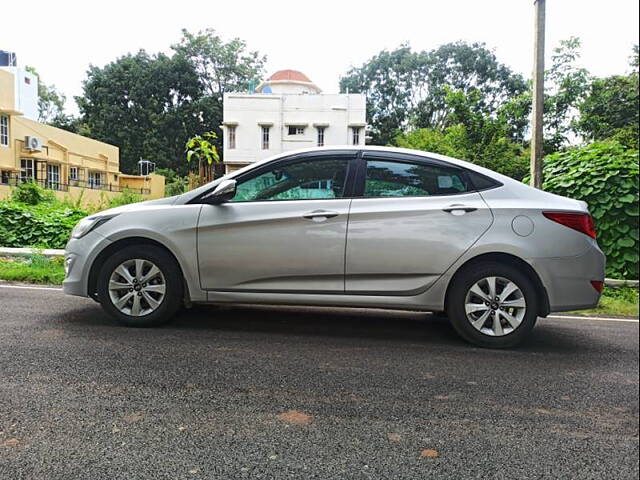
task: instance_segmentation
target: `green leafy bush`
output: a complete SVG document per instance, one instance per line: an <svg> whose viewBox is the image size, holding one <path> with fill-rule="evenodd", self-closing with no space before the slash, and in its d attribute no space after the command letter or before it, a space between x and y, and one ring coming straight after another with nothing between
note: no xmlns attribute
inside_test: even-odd
<svg viewBox="0 0 640 480"><path fill-rule="evenodd" d="M37 205L42 203L55 201L55 197L53 192L49 190L45 190L35 183L31 182L26 182L18 185L12 192L12 200L16 202L25 203L31 205Z"/></svg>
<svg viewBox="0 0 640 480"><path fill-rule="evenodd" d="M112 198L109 202L109 208L112 208L133 203L141 202L144 198L140 195L128 189L123 189L122 193Z"/></svg>
<svg viewBox="0 0 640 480"><path fill-rule="evenodd" d="M547 156L544 160L544 190L587 202L597 228L599 244L607 256L607 275L611 277L630 279L638 279L638 237L638 217L639 183L638 150L628 148L615 141L591 143L586 147L573 148Z"/></svg>
<svg viewBox="0 0 640 480"><path fill-rule="evenodd" d="M9 247L64 248L72 229L78 221L87 215L86 211L69 207L59 202L43 203L37 205L15 202L0 202L0 246Z"/></svg>

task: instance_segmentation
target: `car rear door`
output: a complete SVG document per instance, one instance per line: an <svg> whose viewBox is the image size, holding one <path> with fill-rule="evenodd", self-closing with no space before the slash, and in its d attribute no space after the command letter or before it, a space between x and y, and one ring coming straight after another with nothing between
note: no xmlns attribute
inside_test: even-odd
<svg viewBox="0 0 640 480"><path fill-rule="evenodd" d="M493 218L491 211L471 183L464 170L443 162L406 154L381 152L364 152L359 161L357 191L350 208L345 266L345 289L347 293L399 295L413 295L425 290L447 270L491 225Z"/></svg>
<svg viewBox="0 0 640 480"><path fill-rule="evenodd" d="M351 200L347 190L350 180L350 162L358 154L353 151L323 151L276 161L238 178L236 196L229 202L219 205L203 205L198 226L198 253L201 287L206 290L273 292L344 293L344 261L348 210Z"/></svg>

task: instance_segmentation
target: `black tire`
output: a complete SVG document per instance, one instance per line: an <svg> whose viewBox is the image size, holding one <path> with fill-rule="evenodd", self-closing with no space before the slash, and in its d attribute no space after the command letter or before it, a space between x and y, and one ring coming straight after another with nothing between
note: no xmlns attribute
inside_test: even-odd
<svg viewBox="0 0 640 480"><path fill-rule="evenodd" d="M521 343L529 334L537 321L538 304L539 300L535 285L527 275L513 266L496 262L485 262L469 265L455 275L447 296L447 314L451 323L460 336L469 342L478 346L497 349L514 347ZM484 278L493 276L505 278L513 282L519 287L526 302L525 314L521 321L520 325L511 332L503 336L491 336L481 332L474 327L468 319L465 308L466 294L475 283L480 281Z"/></svg>
<svg viewBox="0 0 640 480"><path fill-rule="evenodd" d="M102 266L98 275L97 284L98 297L104 310L120 324L131 327L153 327L162 325L169 322L182 305L183 293L182 273L175 259L163 249L152 245L132 245L124 248L109 257ZM141 259L150 261L160 269L164 278L166 289L160 305L152 312L141 316L134 316L123 313L114 305L109 293L109 280L114 270L124 262L133 259Z"/></svg>

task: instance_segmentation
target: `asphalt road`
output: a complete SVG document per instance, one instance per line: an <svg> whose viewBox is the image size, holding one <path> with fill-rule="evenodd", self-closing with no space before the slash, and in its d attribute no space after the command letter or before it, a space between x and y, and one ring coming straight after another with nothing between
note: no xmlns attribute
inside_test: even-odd
<svg viewBox="0 0 640 480"><path fill-rule="evenodd" d="M494 351L475 348L460 341L445 320L414 313L362 310L223 307L198 308L185 313L171 326L154 330L130 329L114 326L93 301L65 296L59 291L0 288L0 479L230 478L394 478L576 478L638 478L638 322L541 319L529 342L515 351Z"/></svg>

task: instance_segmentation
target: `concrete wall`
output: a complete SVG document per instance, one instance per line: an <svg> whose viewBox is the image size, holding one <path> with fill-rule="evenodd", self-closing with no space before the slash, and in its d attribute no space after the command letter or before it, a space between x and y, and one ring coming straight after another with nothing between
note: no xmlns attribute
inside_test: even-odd
<svg viewBox="0 0 640 480"><path fill-rule="evenodd" d="M14 95L14 109L19 112L25 117L37 121L39 115L38 106L38 77L22 68L18 67L11 67L5 66L0 68L4 72L9 73L12 77L14 85L13 91Z"/></svg>
<svg viewBox="0 0 640 480"><path fill-rule="evenodd" d="M352 128L361 128L359 144L364 145L365 138L366 106L365 96L361 94L252 94L230 93L224 95L223 150L223 159L229 172L235 165L251 163L281 152L317 146L318 128L325 127L324 145L352 145ZM262 128L265 124L270 127L270 136L269 149L262 149ZM305 126L303 135L288 135L288 125ZM235 125L236 135L236 149L229 149L229 129Z"/></svg>

